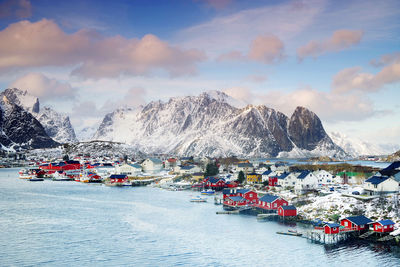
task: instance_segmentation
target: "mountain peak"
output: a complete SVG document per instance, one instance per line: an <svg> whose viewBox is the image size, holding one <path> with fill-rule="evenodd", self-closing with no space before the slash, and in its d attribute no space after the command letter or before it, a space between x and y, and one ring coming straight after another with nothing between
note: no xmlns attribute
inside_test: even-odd
<svg viewBox="0 0 400 267"><path fill-rule="evenodd" d="M36 97L30 94L26 90L24 91L17 88L8 88L2 92L2 95L7 97L9 101L10 102L23 107L24 109L29 111L30 112L39 113L40 109L39 99Z"/></svg>

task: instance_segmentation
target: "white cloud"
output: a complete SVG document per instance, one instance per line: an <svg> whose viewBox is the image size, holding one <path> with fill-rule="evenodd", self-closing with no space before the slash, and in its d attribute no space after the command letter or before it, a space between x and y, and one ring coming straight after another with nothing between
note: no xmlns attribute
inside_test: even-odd
<svg viewBox="0 0 400 267"><path fill-rule="evenodd" d="M306 57L313 57L315 58L325 53L333 51L340 51L351 47L359 43L363 35L363 31L357 30L351 30L344 29L340 30L336 30L331 37L325 40L320 41L314 40L309 41L307 44L297 49L297 54L300 61Z"/></svg>
<svg viewBox="0 0 400 267"><path fill-rule="evenodd" d="M76 96L76 91L69 83L65 82L61 82L55 79L46 77L45 75L38 73L28 73L11 83L10 87L18 88L22 90L26 90L32 95L37 97L42 100L59 100L74 99Z"/></svg>
<svg viewBox="0 0 400 267"><path fill-rule="evenodd" d="M375 92L381 90L386 85L400 82L400 60L391 64L384 66L377 74L367 73L361 72L363 68L357 67L347 68L339 72L335 75L333 79L332 86L333 90L338 93L347 93L352 91L369 92Z"/></svg>
<svg viewBox="0 0 400 267"><path fill-rule="evenodd" d="M248 42L255 39L261 35L274 35L278 36L283 40L289 39L297 35L312 24L317 15L321 13L324 8L326 0L320 1L314 0L305 2L293 1L282 4L272 4L269 6L244 10L231 14L218 16L210 21L182 30L176 37L176 42L182 44L186 47L193 47L202 49L215 56L223 54L229 51L246 51L248 48Z"/></svg>

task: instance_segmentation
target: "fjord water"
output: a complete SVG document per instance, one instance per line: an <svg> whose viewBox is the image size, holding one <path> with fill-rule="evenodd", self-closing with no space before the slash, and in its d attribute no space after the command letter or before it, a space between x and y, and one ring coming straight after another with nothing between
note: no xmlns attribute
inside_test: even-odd
<svg viewBox="0 0 400 267"><path fill-rule="evenodd" d="M17 179L17 169L0 169L0 266L204 266L348 266L358 264L365 266L400 266L400 256L394 249L380 245L371 245L359 242L345 245L327 246L312 243L303 238L277 235L275 231L287 231L289 226L275 222L258 222L254 216L234 215L215 215L222 208L213 204L213 197L209 197L209 203L190 203L190 198L198 194L190 191L175 192L149 187L129 187L117 188L71 182L57 182L53 181L33 182Z"/></svg>

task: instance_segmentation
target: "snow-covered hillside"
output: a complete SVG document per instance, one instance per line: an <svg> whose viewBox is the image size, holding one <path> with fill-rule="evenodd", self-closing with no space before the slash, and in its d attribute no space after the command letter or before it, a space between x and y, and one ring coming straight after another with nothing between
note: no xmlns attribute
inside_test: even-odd
<svg viewBox="0 0 400 267"><path fill-rule="evenodd" d="M340 146L345 151L349 154L354 157L366 155L385 155L390 154L396 151L396 146L379 145L375 145L357 138L353 138L341 133L335 132L330 132L329 135L333 142Z"/></svg>
<svg viewBox="0 0 400 267"><path fill-rule="evenodd" d="M76 135L77 139L82 142L89 141L91 141L98 128L98 124L97 126L87 127L85 127L79 130L77 130Z"/></svg>
<svg viewBox="0 0 400 267"><path fill-rule="evenodd" d="M215 91L210 93L203 93L199 96L192 96L172 98L167 102L156 101L135 109L126 108L120 109L106 115L94 136L94 139L121 142L131 144L138 150L148 153L168 153L182 155L205 155L214 157L221 156L277 156L281 152L286 152L301 157L307 155L317 156L324 155L341 157L345 155L342 149L335 145L326 134L318 117L310 111L299 106L290 118L282 113L263 106L247 106L243 108L238 108L234 106L231 98L224 93Z"/></svg>

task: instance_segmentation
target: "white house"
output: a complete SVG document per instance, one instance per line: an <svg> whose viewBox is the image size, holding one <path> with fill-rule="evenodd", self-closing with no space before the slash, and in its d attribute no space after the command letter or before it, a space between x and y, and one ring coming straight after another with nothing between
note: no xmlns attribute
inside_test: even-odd
<svg viewBox="0 0 400 267"><path fill-rule="evenodd" d="M289 172L289 166L283 163L276 163L270 167L272 171L273 171L278 175L280 175L285 172Z"/></svg>
<svg viewBox="0 0 400 267"><path fill-rule="evenodd" d="M377 195L383 193L383 194L392 193L398 193L399 191L399 183L391 177L385 176L376 176L376 175L369 178L364 182L363 187L367 194L372 195Z"/></svg>
<svg viewBox="0 0 400 267"><path fill-rule="evenodd" d="M137 164L123 164L116 167L115 175L116 174L121 174L129 176L135 176L139 175L142 171L142 169L141 165Z"/></svg>
<svg viewBox="0 0 400 267"><path fill-rule="evenodd" d="M254 166L250 163L239 163L237 166L236 171L238 172L243 171L245 174L254 172Z"/></svg>
<svg viewBox="0 0 400 267"><path fill-rule="evenodd" d="M302 193L306 191L316 189L318 186L318 179L312 172L308 171L302 171L297 177L297 179L295 185L295 192L299 194L300 193Z"/></svg>
<svg viewBox="0 0 400 267"><path fill-rule="evenodd" d="M165 160L165 167L166 169L173 168L179 165L180 165L180 161L176 158L167 158L169 159Z"/></svg>
<svg viewBox="0 0 400 267"><path fill-rule="evenodd" d="M296 183L297 179L297 174L295 173L283 173L279 176L278 177L278 185L282 187L282 188L289 187L294 187Z"/></svg>
<svg viewBox="0 0 400 267"><path fill-rule="evenodd" d="M148 158L141 164L143 171L149 173L156 173L160 172L163 168L163 163L160 159L152 158Z"/></svg>
<svg viewBox="0 0 400 267"><path fill-rule="evenodd" d="M319 184L328 185L333 184L334 182L333 178L334 176L330 173L324 170L319 170L312 173L316 176L318 180Z"/></svg>
<svg viewBox="0 0 400 267"><path fill-rule="evenodd" d="M266 170L266 171L262 173L262 182L267 181L268 181L270 177L278 176L276 174L276 173L270 170Z"/></svg>
<svg viewBox="0 0 400 267"><path fill-rule="evenodd" d="M200 167L195 165L191 165L187 166L177 166L174 168L174 172L181 174L191 174L198 173L202 171Z"/></svg>

